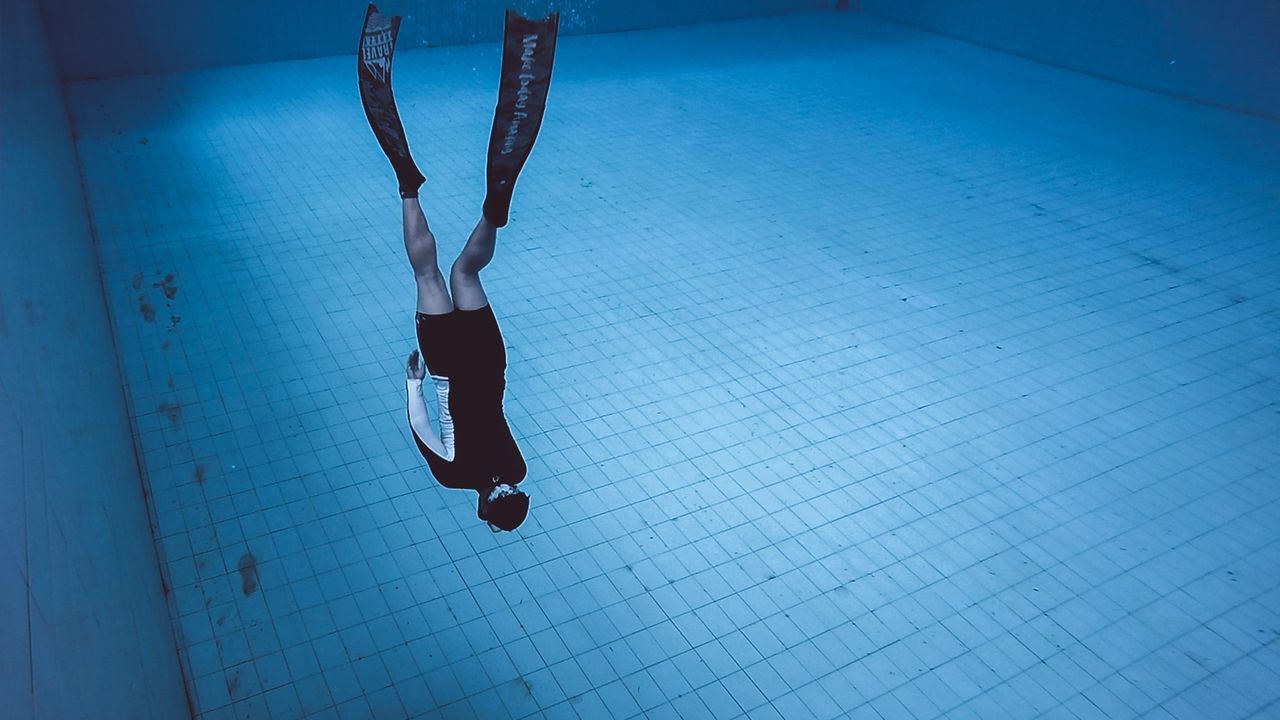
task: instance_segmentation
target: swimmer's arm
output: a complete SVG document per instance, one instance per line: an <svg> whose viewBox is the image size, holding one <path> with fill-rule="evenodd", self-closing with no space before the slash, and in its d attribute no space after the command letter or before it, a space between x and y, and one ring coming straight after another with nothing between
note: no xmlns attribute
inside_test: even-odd
<svg viewBox="0 0 1280 720"><path fill-rule="evenodd" d="M422 386L426 373L426 368L419 365L419 352L415 349L408 358L406 384L408 397L407 404L407 414L411 430L420 449L425 448L439 456L451 459L446 454L444 444L434 431L431 425L430 419L422 391Z"/></svg>
<svg viewBox="0 0 1280 720"><path fill-rule="evenodd" d="M408 399L407 412L411 430L418 442L425 446L440 457L446 457L446 452L441 439L437 436L432 427L429 415L422 391L423 380L419 378L410 378L406 380Z"/></svg>

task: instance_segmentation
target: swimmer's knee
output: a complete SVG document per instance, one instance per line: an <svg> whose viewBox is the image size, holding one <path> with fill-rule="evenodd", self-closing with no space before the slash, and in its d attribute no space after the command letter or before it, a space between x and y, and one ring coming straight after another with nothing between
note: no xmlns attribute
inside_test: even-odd
<svg viewBox="0 0 1280 720"><path fill-rule="evenodd" d="M451 268L451 276L476 276L492 259L493 255L492 251L487 252L479 251L464 250L455 261Z"/></svg>
<svg viewBox="0 0 1280 720"><path fill-rule="evenodd" d="M415 281L419 288L447 290L444 277L437 266L434 263L419 273L415 267Z"/></svg>

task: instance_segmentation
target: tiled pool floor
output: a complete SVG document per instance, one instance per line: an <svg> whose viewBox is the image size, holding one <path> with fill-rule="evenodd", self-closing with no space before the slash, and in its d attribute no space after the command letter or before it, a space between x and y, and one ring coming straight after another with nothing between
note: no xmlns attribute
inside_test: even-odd
<svg viewBox="0 0 1280 720"><path fill-rule="evenodd" d="M494 535L475 519L474 497L436 485L407 435L402 371L413 340L414 283L402 248L395 178L364 121L353 56L76 84L68 89L113 320L193 701L200 718L984 718L1246 718L1280 711L1280 125L1123 87L852 14L816 14L561 40L548 117L484 282L509 346L507 414L528 462L533 511L519 533ZM478 215L498 64L496 44L400 52L394 80L411 145L428 179L422 195L446 271Z"/></svg>

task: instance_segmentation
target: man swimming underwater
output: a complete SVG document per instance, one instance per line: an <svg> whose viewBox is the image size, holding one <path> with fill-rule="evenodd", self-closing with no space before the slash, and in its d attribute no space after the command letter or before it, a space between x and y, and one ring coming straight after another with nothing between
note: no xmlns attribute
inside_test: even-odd
<svg viewBox="0 0 1280 720"><path fill-rule="evenodd" d="M536 139L542 120L553 65L559 14L552 13L542 20L529 20L510 10L506 13L499 96L489 142L486 193L482 215L450 271L451 294L438 267L435 242L417 196L424 178L412 159L391 90L391 66L401 17L386 18L370 3L361 34L358 69L361 100L374 133L395 170L401 195L404 242L417 284L416 331L424 365L419 365L419 351L410 354L407 365L408 417L415 443L437 481L446 488L475 490L478 494L478 516L496 530L515 530L527 516L530 498L516 487L525 477L527 468L504 416L506 354L499 327L478 275L494 256L497 229L506 226L514 185ZM423 394L423 382L429 374L439 406L439 435L432 426Z"/></svg>

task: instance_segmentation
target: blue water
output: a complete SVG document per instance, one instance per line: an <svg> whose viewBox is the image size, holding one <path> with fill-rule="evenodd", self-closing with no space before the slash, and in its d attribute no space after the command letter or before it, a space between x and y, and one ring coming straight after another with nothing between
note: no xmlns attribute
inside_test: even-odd
<svg viewBox="0 0 1280 720"><path fill-rule="evenodd" d="M1280 714L1280 193L1280 124L1106 81L858 14L809 13L629 33L562 37L547 118L483 281L508 345L506 415L529 464L530 519L514 534L493 534L475 519L474 498L433 482L405 426L403 359L414 346L414 281L402 248L396 181L360 110L352 56L68 83L65 90L130 421L144 478L186 692L198 719L229 718L1250 718ZM411 148L428 179L421 198L446 268L479 215L498 61L495 44L409 50L396 56L395 87Z"/></svg>

